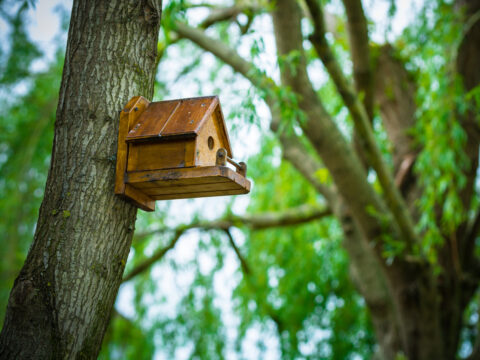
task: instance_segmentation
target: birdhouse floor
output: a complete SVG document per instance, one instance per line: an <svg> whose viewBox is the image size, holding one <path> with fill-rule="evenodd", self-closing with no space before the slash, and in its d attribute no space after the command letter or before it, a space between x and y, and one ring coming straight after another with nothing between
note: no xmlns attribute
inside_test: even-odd
<svg viewBox="0 0 480 360"><path fill-rule="evenodd" d="M133 172L127 172L125 181L133 191L141 194L146 198L142 199L136 199L131 196L127 196L140 203L147 201L192 198L244 194L250 192L250 181L240 174L229 168L224 166L210 166L206 167L194 167L147 171Z"/></svg>

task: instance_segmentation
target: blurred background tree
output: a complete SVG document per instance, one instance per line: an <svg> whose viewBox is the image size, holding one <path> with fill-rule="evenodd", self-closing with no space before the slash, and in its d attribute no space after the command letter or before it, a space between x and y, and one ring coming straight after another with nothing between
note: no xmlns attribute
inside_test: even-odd
<svg viewBox="0 0 480 360"><path fill-rule="evenodd" d="M146 358L249 359L267 358L338 359L378 358L383 359L429 359L478 358L480 351L479 323L480 227L478 167L480 80L480 1L428 1L411 7L407 26L402 31L394 30L400 4L393 1L307 1L279 0L275 2L258 1L206 2L169 1L164 4L155 100L219 93L237 157L248 156L248 175L255 183L249 197L159 202L156 214L140 214L124 281L101 354L104 359ZM0 53L2 112L0 119L0 201L2 241L1 308L4 312L8 293L30 243L48 167L62 58L59 54L43 72L31 72L32 62L43 55L25 32L27 3L11 12L2 1L1 17L9 26L9 46ZM26 89L17 96L6 96L20 85ZM382 6L387 16L380 20L376 14Z"/></svg>

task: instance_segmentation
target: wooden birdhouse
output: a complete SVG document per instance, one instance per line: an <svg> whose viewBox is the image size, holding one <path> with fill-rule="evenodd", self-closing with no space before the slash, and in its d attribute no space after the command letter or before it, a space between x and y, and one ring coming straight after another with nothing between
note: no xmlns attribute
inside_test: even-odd
<svg viewBox="0 0 480 360"><path fill-rule="evenodd" d="M118 139L118 146L116 170L115 193L124 196L145 211L155 211L155 200L160 200L243 194L250 192L250 183L246 178L246 165L232 160L232 151L218 97L214 96L154 102L150 102L139 95L132 98L121 112Z"/></svg>

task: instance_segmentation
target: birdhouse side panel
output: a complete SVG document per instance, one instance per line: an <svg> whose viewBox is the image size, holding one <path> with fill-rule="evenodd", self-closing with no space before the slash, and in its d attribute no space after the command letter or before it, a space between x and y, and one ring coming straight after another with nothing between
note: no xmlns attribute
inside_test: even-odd
<svg viewBox="0 0 480 360"><path fill-rule="evenodd" d="M197 139L197 143L195 155L196 157L196 166L214 166L216 162L216 153L219 148L225 147L223 139L221 136L219 127L214 115L212 115L205 123L202 128L199 132Z"/></svg>
<svg viewBox="0 0 480 360"><path fill-rule="evenodd" d="M194 166L195 142L194 138L189 140L158 142L134 143L129 144L127 168L128 172L134 171L157 170L162 169L181 168Z"/></svg>

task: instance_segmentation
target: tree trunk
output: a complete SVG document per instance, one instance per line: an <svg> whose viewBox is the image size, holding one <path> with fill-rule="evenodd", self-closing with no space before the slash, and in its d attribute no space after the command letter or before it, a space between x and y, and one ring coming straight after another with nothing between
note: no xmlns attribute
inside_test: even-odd
<svg viewBox="0 0 480 360"><path fill-rule="evenodd" d="M65 63L58 105L51 165L33 244L10 295L4 326L0 338L0 359L90 358L97 356L121 280L133 233L137 208L114 195L114 174L119 112L131 96L139 95L152 99L161 2L112 0L114 1L74 1L69 32Z"/></svg>

